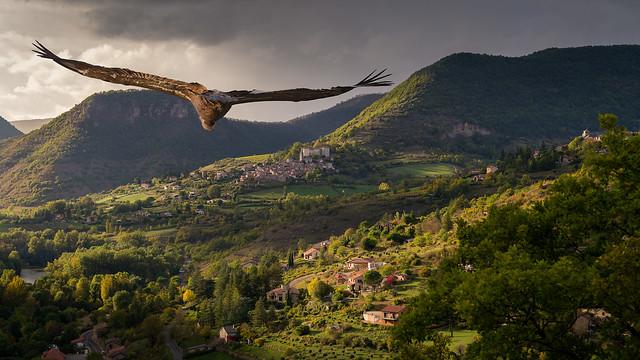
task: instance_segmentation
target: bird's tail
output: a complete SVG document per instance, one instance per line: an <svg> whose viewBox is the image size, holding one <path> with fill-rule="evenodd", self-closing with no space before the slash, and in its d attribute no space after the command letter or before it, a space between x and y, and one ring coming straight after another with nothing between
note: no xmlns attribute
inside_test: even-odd
<svg viewBox="0 0 640 360"><path fill-rule="evenodd" d="M393 82L386 80L382 80L392 75L392 74L388 73L384 73L388 70L384 69L379 72L376 70L373 71L362 80L353 86L356 87L372 87L385 86L389 86L393 84Z"/></svg>

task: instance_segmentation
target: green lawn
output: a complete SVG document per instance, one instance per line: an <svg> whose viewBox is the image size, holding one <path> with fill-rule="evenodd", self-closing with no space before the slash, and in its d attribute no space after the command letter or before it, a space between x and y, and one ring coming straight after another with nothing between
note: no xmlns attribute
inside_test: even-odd
<svg viewBox="0 0 640 360"><path fill-rule="evenodd" d="M392 176L403 177L421 177L444 176L453 174L456 168L456 167L450 164L442 163L415 163L413 164L408 164L389 168L388 171Z"/></svg>
<svg viewBox="0 0 640 360"><path fill-rule="evenodd" d="M173 235L176 233L177 229L175 228L167 228L163 229L153 230L147 231L146 230L145 235L150 236L156 236L163 237Z"/></svg>
<svg viewBox="0 0 640 360"><path fill-rule="evenodd" d="M141 200L141 201L145 200L149 197L156 197L157 195L152 192L142 192L138 193L135 193L122 196L115 196L115 202L128 202L132 203L136 201ZM111 202L111 201L114 196L109 195L102 198L96 201L97 204L102 204Z"/></svg>
<svg viewBox="0 0 640 360"><path fill-rule="evenodd" d="M417 278L419 279L414 279L405 283L398 284L396 287L396 290L399 296L403 298L411 298L417 296L421 291L425 290L426 285L425 283L425 279L421 278Z"/></svg>
<svg viewBox="0 0 640 360"><path fill-rule="evenodd" d="M247 156L242 157L238 157L237 160L243 160L257 163L259 162L263 162L269 159L269 157L273 154L268 153L266 154L262 154Z"/></svg>
<svg viewBox="0 0 640 360"><path fill-rule="evenodd" d="M460 345L464 346L468 345L474 341L474 338L478 336L477 331L473 330L454 330L453 333L452 344L451 342L450 348L455 351ZM450 336L450 332L448 331L439 331L443 334Z"/></svg>

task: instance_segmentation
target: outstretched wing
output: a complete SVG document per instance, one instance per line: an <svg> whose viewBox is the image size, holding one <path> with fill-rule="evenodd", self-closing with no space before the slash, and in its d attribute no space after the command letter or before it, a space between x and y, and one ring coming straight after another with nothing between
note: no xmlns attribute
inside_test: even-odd
<svg viewBox="0 0 640 360"><path fill-rule="evenodd" d="M197 83L189 83L146 73L138 72L123 68L113 68L94 65L80 61L60 58L37 41L33 44L36 48L35 52L39 57L50 59L62 66L75 72L85 76L98 79L109 82L118 84L136 86L159 91L167 93L191 100L194 95L202 94L207 91L206 87Z"/></svg>
<svg viewBox="0 0 640 360"><path fill-rule="evenodd" d="M349 86L338 86L326 89L314 89L302 88L263 92L240 90L229 91L225 93L233 98L230 103L231 105L244 103L268 101L290 101L295 102L312 100L340 95L358 87L375 87L392 85L392 81L382 80L388 77L392 74L385 74L386 69L379 72L375 70L362 80L356 84Z"/></svg>

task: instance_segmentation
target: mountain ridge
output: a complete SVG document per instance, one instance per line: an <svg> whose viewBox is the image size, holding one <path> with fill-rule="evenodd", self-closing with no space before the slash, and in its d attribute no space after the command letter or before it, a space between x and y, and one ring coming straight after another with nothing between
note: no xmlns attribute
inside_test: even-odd
<svg viewBox="0 0 640 360"><path fill-rule="evenodd" d="M609 112L618 114L626 126L637 128L640 123L640 102L637 96L640 92L640 45L616 45L544 49L524 56L514 57L466 53L452 54L416 72L350 121L325 137L325 141L333 144L354 143L371 148L385 148L393 151L428 150L460 151L493 155L502 150L519 144L564 141L586 128L596 129L598 113Z"/></svg>
<svg viewBox="0 0 640 360"><path fill-rule="evenodd" d="M310 141L335 129L336 123L345 122L381 95L367 95L343 102L327 110L334 122L327 122L322 111L287 122L272 123L222 119L211 133L202 131L192 108L184 101L164 94L148 91L129 90L94 94L67 112L57 117L41 128L23 136L7 140L0 145L0 194L3 202L32 204L57 198L74 197L93 192L98 192L137 179L189 171L224 157L240 156L275 151L285 147L296 141Z"/></svg>
<svg viewBox="0 0 640 360"><path fill-rule="evenodd" d="M9 138L23 134L19 130L8 121L1 116L0 117L0 141Z"/></svg>
<svg viewBox="0 0 640 360"><path fill-rule="evenodd" d="M21 133L26 134L33 131L38 129L52 120L54 118L43 118L39 119L34 119L22 120L10 121L11 125L18 129Z"/></svg>

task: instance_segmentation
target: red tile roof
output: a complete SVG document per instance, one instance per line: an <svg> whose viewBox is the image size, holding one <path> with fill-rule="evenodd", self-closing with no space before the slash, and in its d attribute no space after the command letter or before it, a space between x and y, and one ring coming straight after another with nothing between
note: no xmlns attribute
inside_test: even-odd
<svg viewBox="0 0 640 360"><path fill-rule="evenodd" d="M381 311L385 312L394 313L401 313L405 311L406 311L406 306L402 305L387 305L389 306L385 306Z"/></svg>
<svg viewBox="0 0 640 360"><path fill-rule="evenodd" d="M52 348L44 352L43 353L41 358L47 360L64 360L65 358L65 354L60 351L60 350L56 348Z"/></svg>

